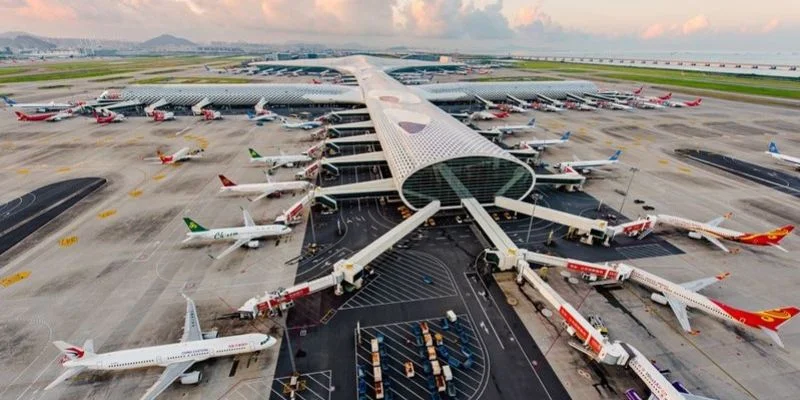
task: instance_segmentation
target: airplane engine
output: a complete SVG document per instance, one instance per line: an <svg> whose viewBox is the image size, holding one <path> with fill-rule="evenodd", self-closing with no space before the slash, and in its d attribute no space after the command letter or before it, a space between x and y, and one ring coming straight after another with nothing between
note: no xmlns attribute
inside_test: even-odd
<svg viewBox="0 0 800 400"><path fill-rule="evenodd" d="M690 238L695 239L697 240L702 239L702 235L700 233L692 231L693 232L689 232L688 235Z"/></svg>
<svg viewBox="0 0 800 400"><path fill-rule="evenodd" d="M202 375L200 371L192 371L194 372L185 373L180 376L180 383L186 385L195 384L199 383L202 377Z"/></svg>
<svg viewBox="0 0 800 400"><path fill-rule="evenodd" d="M588 174L591 173L591 169L583 169L580 171L584 174Z"/></svg>
<svg viewBox="0 0 800 400"><path fill-rule="evenodd" d="M250 240L252 241L248 241L246 244L247 247L253 249L257 248L260 246L260 242L257 240Z"/></svg>
<svg viewBox="0 0 800 400"><path fill-rule="evenodd" d="M295 164L296 163L288 163L287 162L286 167L290 168L293 168Z"/></svg>
<svg viewBox="0 0 800 400"><path fill-rule="evenodd" d="M651 296L651 300L662 305L667 305L668 303L666 297L660 294L656 293L652 293Z"/></svg>

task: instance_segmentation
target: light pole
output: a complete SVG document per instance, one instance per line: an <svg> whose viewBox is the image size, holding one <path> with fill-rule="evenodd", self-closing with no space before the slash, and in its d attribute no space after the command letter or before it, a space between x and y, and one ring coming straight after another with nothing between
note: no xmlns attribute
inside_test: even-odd
<svg viewBox="0 0 800 400"><path fill-rule="evenodd" d="M624 206L631 186L636 173L640 170L636 167L632 167L628 170L632 172L631 176L624 195L621 205L618 212L622 215L622 210Z"/></svg>
<svg viewBox="0 0 800 400"><path fill-rule="evenodd" d="M293 374L297 372L294 355L293 349L291 344L290 335L288 328L282 319L274 318L273 317L273 321L277 323L283 330L284 334L284 338L287 344L287 349L289 353L289 357L292 370Z"/></svg>
<svg viewBox="0 0 800 400"><path fill-rule="evenodd" d="M534 202L531 214L532 214L530 217L528 230L525 244L527 245L529 243L532 226L533 221L535 212L536 206L538 202L539 196L537 193L533 193L532 196L534 200Z"/></svg>

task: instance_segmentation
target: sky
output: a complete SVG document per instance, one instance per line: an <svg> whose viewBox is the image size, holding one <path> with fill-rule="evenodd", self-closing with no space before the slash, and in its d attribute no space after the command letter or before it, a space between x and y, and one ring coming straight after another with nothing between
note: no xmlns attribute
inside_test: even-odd
<svg viewBox="0 0 800 400"><path fill-rule="evenodd" d="M767 51L800 52L800 0L663 0L653 1L631 0L254 0L0 0L0 31L23 31L44 36L142 41L164 33L170 33L197 42L216 41L270 43L297 41L337 45L358 44L371 47L402 46L454 51L513 51L522 49L541 52L568 51L581 52L628 51Z"/></svg>

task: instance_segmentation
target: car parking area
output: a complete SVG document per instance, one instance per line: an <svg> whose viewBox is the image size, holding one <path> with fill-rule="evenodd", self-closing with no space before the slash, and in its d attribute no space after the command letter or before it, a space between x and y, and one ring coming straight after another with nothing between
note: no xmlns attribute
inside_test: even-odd
<svg viewBox="0 0 800 400"><path fill-rule="evenodd" d="M448 321L444 318L365 327L360 327L360 333L356 331L356 365L359 399L372 399L377 398L375 390L376 382L375 376L378 369L384 389L385 395L384 399L468 399L477 398L486 382L485 375L488 371L486 357L483 346L475 331L473 322L465 315L459 315L455 323ZM447 388L439 392L434 374L443 376L439 380L444 380L444 375L432 366L431 359L437 360L440 370L447 365L452 375L452 379L446 382ZM380 341L378 362L372 356L372 339ZM424 333L425 329L420 326L427 325L428 339L436 350L431 354L428 350ZM408 377L405 365L408 361L412 364L414 373L413 377Z"/></svg>

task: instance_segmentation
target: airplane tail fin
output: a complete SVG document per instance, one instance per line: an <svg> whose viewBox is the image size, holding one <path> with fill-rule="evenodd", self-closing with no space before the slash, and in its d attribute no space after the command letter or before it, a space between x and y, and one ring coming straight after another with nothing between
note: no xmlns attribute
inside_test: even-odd
<svg viewBox="0 0 800 400"><path fill-rule="evenodd" d="M208 231L208 229L207 229L191 219L187 217L184 217L183 219L187 226L191 233L192 232L199 232Z"/></svg>
<svg viewBox="0 0 800 400"><path fill-rule="evenodd" d="M15 111L15 113L17 117L18 120L22 120L26 119L27 115L20 111Z"/></svg>
<svg viewBox="0 0 800 400"><path fill-rule="evenodd" d="M247 117L252 120L255 116L256 115L252 112L247 112Z"/></svg>
<svg viewBox="0 0 800 400"><path fill-rule="evenodd" d="M170 157L167 157L164 153L159 150L156 152L159 159L162 163L166 163L170 161Z"/></svg>
<svg viewBox="0 0 800 400"><path fill-rule="evenodd" d="M769 144L768 151L769 153L778 154L779 154L779 151L775 142L770 142Z"/></svg>
<svg viewBox="0 0 800 400"><path fill-rule="evenodd" d="M535 125L536 119L534 116L527 124L527 126L534 127Z"/></svg>
<svg viewBox="0 0 800 400"><path fill-rule="evenodd" d="M206 64L204 66L207 71L210 71L211 70L209 66Z"/></svg>
<svg viewBox="0 0 800 400"><path fill-rule="evenodd" d="M261 155L252 148L248 148L248 151L251 159L260 158L261 158Z"/></svg>
<svg viewBox="0 0 800 400"><path fill-rule="evenodd" d="M792 306L783 307L759 311L750 311L738 309L716 301L713 302L721 308L734 319L741 323L751 327L760 329L776 343L783 348L783 344L777 333L781 327L800 312L800 308Z"/></svg>
<svg viewBox="0 0 800 400"><path fill-rule="evenodd" d="M218 176L222 183L224 187L232 187L237 185L232 181L223 175L218 175Z"/></svg>
<svg viewBox="0 0 800 400"><path fill-rule="evenodd" d="M84 358L84 357L94 355L94 350L93 341L90 339L85 342L83 347L76 346L62 341L54 341L53 344L64 354L64 358L62 362L68 360L72 360Z"/></svg>
<svg viewBox="0 0 800 400"><path fill-rule="evenodd" d="M18 103L15 101L6 96L2 96L2 98L3 102L9 106L12 106Z"/></svg>
<svg viewBox="0 0 800 400"><path fill-rule="evenodd" d="M786 225L764 233L750 234L745 235L739 240L743 243L757 245L767 245L779 247L779 243L795 229L794 225Z"/></svg>
<svg viewBox="0 0 800 400"><path fill-rule="evenodd" d="M618 150L608 159L614 161L618 160L620 155L621 155L622 150Z"/></svg>
<svg viewBox="0 0 800 400"><path fill-rule="evenodd" d="M570 131L566 131L561 138L561 140L565 141L569 140L571 133Z"/></svg>

